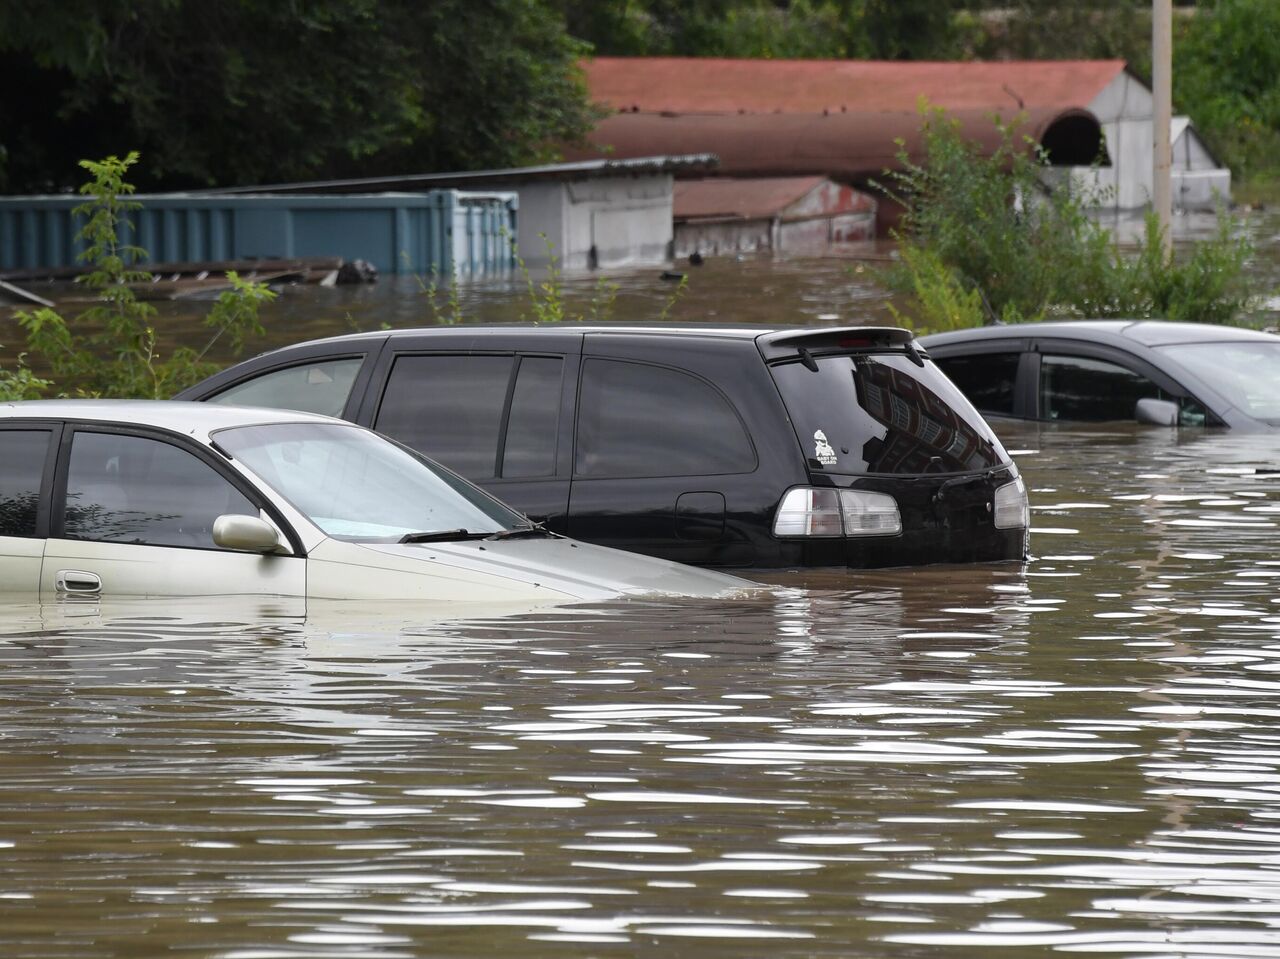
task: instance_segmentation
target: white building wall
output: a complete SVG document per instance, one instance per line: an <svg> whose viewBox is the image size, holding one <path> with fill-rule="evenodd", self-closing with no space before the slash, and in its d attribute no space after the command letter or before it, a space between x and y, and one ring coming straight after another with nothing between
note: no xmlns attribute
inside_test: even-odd
<svg viewBox="0 0 1280 959"><path fill-rule="evenodd" d="M1110 167L1075 167L1070 172L1073 188L1087 195L1096 207L1119 212L1139 210L1150 205L1153 190L1154 108L1152 92L1142 83L1126 72L1118 75L1088 106L1100 122L1111 163ZM1195 209L1209 207L1230 198L1230 172L1218 166L1184 117L1173 119L1171 131L1174 142L1172 175L1174 204L1176 208Z"/></svg>
<svg viewBox="0 0 1280 959"><path fill-rule="evenodd" d="M520 186L518 241L519 254L529 268L544 268L554 254L560 268L573 271L623 266L665 263L671 256L673 233L672 203L673 175L656 173L643 175L598 178ZM545 234L553 246L550 251L540 234Z"/></svg>
<svg viewBox="0 0 1280 959"><path fill-rule="evenodd" d="M519 203L517 218L517 252L528 268L542 268L548 264L551 253L560 258L566 249L566 184L562 182L540 181L520 185L518 189Z"/></svg>

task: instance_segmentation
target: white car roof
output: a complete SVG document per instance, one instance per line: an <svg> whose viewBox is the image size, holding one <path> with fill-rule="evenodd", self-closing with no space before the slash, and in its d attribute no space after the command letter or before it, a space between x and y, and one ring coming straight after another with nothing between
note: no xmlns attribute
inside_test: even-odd
<svg viewBox="0 0 1280 959"><path fill-rule="evenodd" d="M274 423L323 423L338 424L350 427L350 423L324 415L282 410L232 406L188 401L95 399L91 400L47 400L0 403L0 420L16 418L36 418L83 421L149 426L189 435L207 443L211 432L230 427Z"/></svg>

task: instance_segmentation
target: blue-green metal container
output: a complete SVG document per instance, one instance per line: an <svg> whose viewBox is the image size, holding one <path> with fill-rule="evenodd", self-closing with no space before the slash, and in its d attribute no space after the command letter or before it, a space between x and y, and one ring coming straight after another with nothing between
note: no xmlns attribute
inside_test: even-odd
<svg viewBox="0 0 1280 959"><path fill-rule="evenodd" d="M443 189L420 193L389 193L358 195L233 195L165 194L136 196L143 207L129 216L134 229L122 232L122 242L146 249L152 263L339 256L347 260L363 259L384 273L410 273L471 278L507 272L515 265L511 239L516 235L517 195L512 192L472 192ZM75 239L81 224L71 211L85 199L77 196L0 197L0 272L76 266L83 245Z"/></svg>

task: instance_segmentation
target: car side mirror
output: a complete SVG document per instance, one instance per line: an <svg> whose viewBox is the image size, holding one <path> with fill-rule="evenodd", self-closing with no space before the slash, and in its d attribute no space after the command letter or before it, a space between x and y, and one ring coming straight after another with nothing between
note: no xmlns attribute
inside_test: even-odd
<svg viewBox="0 0 1280 959"><path fill-rule="evenodd" d="M222 548L261 553L271 553L281 550L282 545L279 533L273 526L259 517L239 514L224 514L216 518L213 527L214 544Z"/></svg>
<svg viewBox="0 0 1280 959"><path fill-rule="evenodd" d="M1134 414L1136 421L1143 424L1170 427L1178 425L1179 407L1177 403L1170 400L1151 398L1142 398L1137 401Z"/></svg>

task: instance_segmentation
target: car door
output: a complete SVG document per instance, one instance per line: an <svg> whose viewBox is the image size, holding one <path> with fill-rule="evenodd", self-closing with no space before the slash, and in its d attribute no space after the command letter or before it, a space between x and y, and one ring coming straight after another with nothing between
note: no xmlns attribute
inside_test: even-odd
<svg viewBox="0 0 1280 959"><path fill-rule="evenodd" d="M595 543L694 564L741 565L752 561L754 550L729 523L726 490L748 484L759 463L755 449L738 410L715 384L687 370L658 362L625 359L608 355L584 355L580 382L568 534Z"/></svg>
<svg viewBox="0 0 1280 959"><path fill-rule="evenodd" d="M1182 386L1140 357L1101 345L1047 340L1036 344L1031 372L1035 385L1036 417L1043 420L1081 422L1133 421L1138 400L1146 398L1174 401L1178 406L1180 425L1204 426L1209 420L1205 407Z"/></svg>
<svg viewBox="0 0 1280 959"><path fill-rule="evenodd" d="M505 332L459 341L459 336L398 336L380 360L370 388L371 397L356 420L423 453L466 477L515 509L558 532L565 532L570 483L572 402L582 336L553 330L530 333Z"/></svg>
<svg viewBox="0 0 1280 959"><path fill-rule="evenodd" d="M44 546L48 525L48 479L52 474L57 435L62 431L59 423L0 421L0 593L28 594L34 598L38 590Z"/></svg>
<svg viewBox="0 0 1280 959"><path fill-rule="evenodd" d="M45 548L39 587L42 597L77 594L103 597L247 595L305 596L305 556L268 555L221 549L212 540L213 521L222 514L263 515L265 503L244 479L225 467L211 451L170 434L92 424L70 425L64 436L53 487L50 532Z"/></svg>

